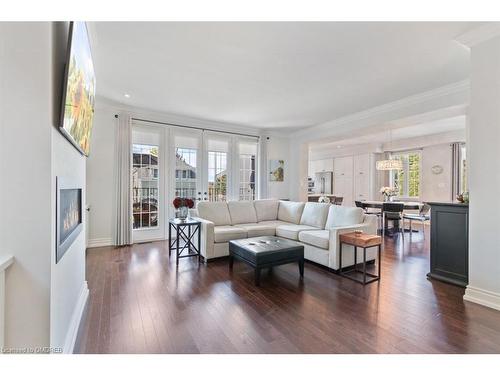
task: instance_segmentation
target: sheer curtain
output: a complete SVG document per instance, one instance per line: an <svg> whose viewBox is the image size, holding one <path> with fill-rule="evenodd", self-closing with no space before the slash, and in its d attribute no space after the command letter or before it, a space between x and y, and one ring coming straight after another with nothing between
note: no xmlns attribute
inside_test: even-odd
<svg viewBox="0 0 500 375"><path fill-rule="evenodd" d="M121 114L117 116L116 133L115 168L115 217L114 244L117 246L132 244L132 220L131 167L131 150L132 146L131 127L131 117L126 114Z"/></svg>
<svg viewBox="0 0 500 375"><path fill-rule="evenodd" d="M456 142L451 144L452 152L452 185L451 200L452 202L456 200L456 196L460 193L460 180L461 168L460 164L461 158L461 143Z"/></svg>

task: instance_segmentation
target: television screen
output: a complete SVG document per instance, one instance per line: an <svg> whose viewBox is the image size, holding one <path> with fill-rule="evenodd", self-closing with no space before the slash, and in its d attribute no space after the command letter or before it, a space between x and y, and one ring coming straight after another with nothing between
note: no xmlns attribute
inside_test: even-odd
<svg viewBox="0 0 500 375"><path fill-rule="evenodd" d="M89 152L90 140L94 112L95 92L95 77L90 44L87 29L85 22L70 22L68 57L66 64L66 71L63 98L63 113L62 124L59 126L61 131L81 153L88 156Z"/></svg>

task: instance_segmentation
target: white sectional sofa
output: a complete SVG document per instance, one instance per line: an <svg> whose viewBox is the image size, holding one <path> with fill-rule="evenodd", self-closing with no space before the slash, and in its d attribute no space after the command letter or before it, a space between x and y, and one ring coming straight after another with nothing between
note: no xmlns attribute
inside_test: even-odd
<svg viewBox="0 0 500 375"><path fill-rule="evenodd" d="M261 236L277 236L298 241L304 244L305 258L335 270L339 269L339 234L359 229L370 234L377 234L377 217L372 215L366 215L361 208L339 206L323 203L307 202L309 203L272 200L257 200L255 201L207 202L199 202L195 211L196 216L202 223L202 240L201 253L206 260L229 255L229 240ZM351 246L344 245L343 250L343 267L354 265L354 252ZM367 260L375 260L377 248L367 249ZM357 263L362 263L362 252L359 250Z"/></svg>

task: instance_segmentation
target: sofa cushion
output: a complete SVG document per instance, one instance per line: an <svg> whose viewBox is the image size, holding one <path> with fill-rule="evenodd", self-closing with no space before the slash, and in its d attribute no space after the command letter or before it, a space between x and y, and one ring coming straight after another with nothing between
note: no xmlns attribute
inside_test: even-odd
<svg viewBox="0 0 500 375"><path fill-rule="evenodd" d="M254 205L257 217L257 222L264 221L277 220L278 214L279 201L270 199L268 200L255 200Z"/></svg>
<svg viewBox="0 0 500 375"><path fill-rule="evenodd" d="M279 203L278 216L278 220L288 222L288 223L299 224L304 207L305 203L301 202L280 201Z"/></svg>
<svg viewBox="0 0 500 375"><path fill-rule="evenodd" d="M215 243L224 243L234 239L238 239L247 238L247 233L245 229L240 227L232 226L214 226L214 239Z"/></svg>
<svg viewBox="0 0 500 375"><path fill-rule="evenodd" d="M329 210L330 204L326 203L309 202L305 204L303 212L300 221L300 225L310 225L319 228L323 229L325 226Z"/></svg>
<svg viewBox="0 0 500 375"><path fill-rule="evenodd" d="M208 202L202 201L198 203L197 208L198 213L200 218L213 222L216 226L227 225L231 225L231 217L226 202Z"/></svg>
<svg viewBox="0 0 500 375"><path fill-rule="evenodd" d="M253 202L249 201L231 201L227 203L231 219L231 223L232 225L248 223L257 223L257 217Z"/></svg>
<svg viewBox="0 0 500 375"><path fill-rule="evenodd" d="M253 237L268 236L274 236L276 232L276 226L274 225L268 225L261 223L257 223L259 224L237 224L236 227L240 227L246 230L247 232L247 237L249 238Z"/></svg>
<svg viewBox="0 0 500 375"><path fill-rule="evenodd" d="M264 221L257 223L260 224L268 226L272 226L274 228L281 225L286 225L290 223L282 221L276 220L273 220L269 221Z"/></svg>
<svg viewBox="0 0 500 375"><path fill-rule="evenodd" d="M362 208L342 206L335 205L331 205L329 209L328 217L325 228L326 229L337 227L359 224L363 223L364 217L364 212Z"/></svg>
<svg viewBox="0 0 500 375"><path fill-rule="evenodd" d="M281 225L276 227L276 234L277 236L286 238L294 240L298 240L299 238L299 234L301 231L308 230L318 230L315 227L306 225L288 224L284 224L286 225Z"/></svg>
<svg viewBox="0 0 500 375"><path fill-rule="evenodd" d="M305 231L301 231L299 234L299 241L319 248L325 249L329 249L329 230L309 230Z"/></svg>

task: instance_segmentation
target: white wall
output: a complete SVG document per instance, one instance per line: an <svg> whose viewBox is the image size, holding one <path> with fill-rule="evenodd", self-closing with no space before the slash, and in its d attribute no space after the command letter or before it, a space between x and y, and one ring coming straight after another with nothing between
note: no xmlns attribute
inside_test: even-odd
<svg viewBox="0 0 500 375"><path fill-rule="evenodd" d="M291 169L295 167L290 158L290 143L288 138L270 135L266 137L267 147L267 173L261 177L267 179L267 198L288 199L290 198L290 185L292 181ZM284 173L284 182L269 181L269 160L284 160L285 164Z"/></svg>
<svg viewBox="0 0 500 375"><path fill-rule="evenodd" d="M55 176L63 176L73 179L85 187L85 160L57 130L60 114L60 99L68 29L66 23L1 23L0 27L1 41L1 73L0 102L2 106L0 114L1 127L0 146L0 174L2 178L0 200L0 252L15 255L15 262L8 270L6 276L6 347L64 347L72 325L76 331L79 317L74 315L81 289L85 286L85 252L83 232L76 240L59 263L55 265Z"/></svg>
<svg viewBox="0 0 500 375"><path fill-rule="evenodd" d="M500 75L500 35L471 47L471 92L470 119L468 133L468 154L470 202L469 211L469 280L464 299L486 305L500 310L500 244L498 236L500 232L500 202L497 198L500 188Z"/></svg>
<svg viewBox="0 0 500 375"><path fill-rule="evenodd" d="M88 290L85 275L85 228L80 233L57 264L56 263L55 251L51 251L51 280L50 303L50 344L54 347L61 347L67 352L72 350L83 308L88 294ZM60 132L57 126L60 121L61 91L67 48L68 23L54 23L53 30L53 55L54 59L53 70L53 125L51 130L52 146L52 201L56 202L56 177L62 178L73 185L82 187L83 207L85 207L85 199L86 159ZM55 204L52 205L52 240L51 249L55 249L56 245L55 231L56 221Z"/></svg>
<svg viewBox="0 0 500 375"><path fill-rule="evenodd" d="M88 214L88 226L89 246L106 246L112 244L112 237L114 222L114 165L116 120L114 116L118 112L114 109L106 106L101 106L97 103L95 114L90 154L87 160L86 171L87 169L86 199L87 203L90 207L90 211Z"/></svg>
<svg viewBox="0 0 500 375"><path fill-rule="evenodd" d="M50 279L52 244L52 216L53 208L51 174L52 111L51 86L51 25L47 23L0 23L0 72L1 76L0 97L0 121L1 125L0 146L0 189L0 252L15 255L15 262L6 272L6 347L33 347L49 345Z"/></svg>

